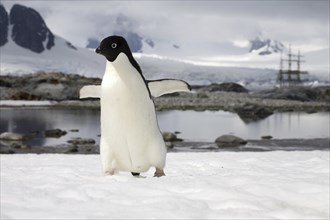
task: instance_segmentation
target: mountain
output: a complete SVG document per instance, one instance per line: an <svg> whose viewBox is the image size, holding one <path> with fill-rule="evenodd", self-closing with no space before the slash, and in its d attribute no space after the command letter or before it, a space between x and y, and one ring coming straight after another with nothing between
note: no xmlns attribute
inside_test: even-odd
<svg viewBox="0 0 330 220"><path fill-rule="evenodd" d="M112 34L115 35L123 36L126 40L130 48L133 53L138 52L145 52L145 50L156 47L154 41L150 38L145 38L136 33L135 33L131 31L116 31ZM86 47L89 48L94 49L98 47L100 43L100 41L94 38L90 38L89 37L88 42Z"/></svg>
<svg viewBox="0 0 330 220"><path fill-rule="evenodd" d="M267 39L263 39L263 38L259 36L254 39L255 40L250 40L251 46L249 52L252 53L256 53L260 55L269 55L271 54L285 52L286 50L285 46L279 41L275 40Z"/></svg>
<svg viewBox="0 0 330 220"><path fill-rule="evenodd" d="M0 41L1 63L1 75L10 74L21 74L39 72L57 72L74 73L87 76L99 76L103 73L105 62L101 57L96 55L93 51L85 48L78 48L66 40L54 34L47 26L40 14L36 10L21 5L15 4L11 9L9 15L3 5L0 4L0 24L1 30Z"/></svg>
<svg viewBox="0 0 330 220"><path fill-rule="evenodd" d="M1 29L0 36L0 47L7 43L8 41L8 27L9 23L8 14L4 7L0 4L0 31Z"/></svg>
<svg viewBox="0 0 330 220"><path fill-rule="evenodd" d="M124 36L128 41L133 52L140 51L133 54L142 69L146 79L175 78L182 79L192 84L205 84L227 82L237 82L248 87L256 87L274 85L279 64L279 52L282 44L269 40L256 39L250 53L235 55L236 56L198 57L180 58L172 56L158 55L157 51L164 51L171 55L182 48L170 40L166 41L161 41L146 37L127 29L118 28L116 33ZM19 75L38 72L61 72L69 74L77 74L89 77L97 77L102 78L106 62L103 56L98 55L91 49L76 47L71 43L52 32L36 10L19 5L14 5L8 14L4 7L0 3L0 46L1 60L0 71L1 75L8 75L12 74ZM327 73L329 68L326 58L329 50L320 53L306 54L306 62L313 70L318 66ZM96 38L90 38L89 43L90 47L94 48L100 43ZM260 57L262 51L268 51L272 53ZM317 61L314 66L310 59ZM319 56L325 57L320 61ZM328 75L322 74L323 78ZM329 82L328 78L324 79Z"/></svg>
<svg viewBox="0 0 330 220"><path fill-rule="evenodd" d="M20 5L15 4L12 8L9 15L7 13L4 7L0 4L1 28L1 38L0 45L3 46L7 43L9 39L13 40L16 44L26 49L28 49L39 54L45 50L50 50L54 45L54 36L53 34L46 25L40 14L33 9ZM11 29L11 34L9 37L9 26Z"/></svg>

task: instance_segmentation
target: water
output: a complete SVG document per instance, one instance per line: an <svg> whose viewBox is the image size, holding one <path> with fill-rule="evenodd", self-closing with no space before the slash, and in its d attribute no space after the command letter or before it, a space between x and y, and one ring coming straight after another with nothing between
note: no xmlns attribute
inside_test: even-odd
<svg viewBox="0 0 330 220"><path fill-rule="evenodd" d="M329 137L330 116L328 112L315 113L313 114L294 112L282 113L276 113L265 119L254 122L246 123L236 114L222 111L206 111L202 112L173 110L158 113L159 128L163 131L180 132L177 137L191 141L203 141L212 142L221 135L226 134L233 134L246 139L260 139L261 136L270 135L277 139L298 138L325 138ZM39 132L36 137L28 141L28 144L32 146L54 146L64 144L70 139L79 137L86 138L93 138L99 145L100 125L100 114L99 110L85 109L68 109L28 108L1 108L0 121L0 133L7 131L18 133L29 134L35 132ZM43 131L57 128L68 131L68 134L59 138L44 138ZM78 128L79 132L70 131Z"/></svg>

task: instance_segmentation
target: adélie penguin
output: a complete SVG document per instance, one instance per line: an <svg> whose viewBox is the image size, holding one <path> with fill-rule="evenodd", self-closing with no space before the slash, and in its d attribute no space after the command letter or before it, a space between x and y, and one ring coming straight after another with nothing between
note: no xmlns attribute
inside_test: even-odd
<svg viewBox="0 0 330 220"><path fill-rule="evenodd" d="M191 90L189 85L185 81L170 79L165 79L150 81L145 80L140 67L134 58L130 49L125 39L120 36L110 36L102 40L99 47L96 49L96 53L103 55L106 59L106 66L101 85L92 85L84 86L80 91L80 98L100 98L101 108L101 129L100 152L103 170L107 174L112 175L120 171L124 171L131 172L133 176L138 176L142 172L147 172L151 166L156 168L154 176L159 177L165 175L164 170L166 158L166 147L158 126L155 108L153 98L165 94L182 91L186 92Z"/></svg>

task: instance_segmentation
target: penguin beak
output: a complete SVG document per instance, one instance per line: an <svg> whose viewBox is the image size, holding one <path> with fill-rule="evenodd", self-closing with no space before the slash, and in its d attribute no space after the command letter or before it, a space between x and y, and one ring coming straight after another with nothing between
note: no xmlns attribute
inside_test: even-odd
<svg viewBox="0 0 330 220"><path fill-rule="evenodd" d="M95 51L97 54L101 54L101 50L99 46L98 49L97 47Z"/></svg>

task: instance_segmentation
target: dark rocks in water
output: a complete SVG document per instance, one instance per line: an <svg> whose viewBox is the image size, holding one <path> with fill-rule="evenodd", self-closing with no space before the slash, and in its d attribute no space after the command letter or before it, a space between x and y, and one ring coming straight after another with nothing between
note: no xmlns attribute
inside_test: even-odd
<svg viewBox="0 0 330 220"><path fill-rule="evenodd" d="M0 149L0 154L15 154L16 153L13 149L9 148L6 148L2 147Z"/></svg>
<svg viewBox="0 0 330 220"><path fill-rule="evenodd" d="M77 146L68 146L70 147L66 147L68 148L63 152L68 154L71 153L78 153L79 151L79 150Z"/></svg>
<svg viewBox="0 0 330 220"><path fill-rule="evenodd" d="M273 138L271 135L265 135L260 137L262 138L261 139L265 140L269 140Z"/></svg>
<svg viewBox="0 0 330 220"><path fill-rule="evenodd" d="M223 135L219 137L214 142L220 147L234 147L247 144L247 141L239 137L232 135Z"/></svg>
<svg viewBox="0 0 330 220"><path fill-rule="evenodd" d="M257 121L266 118L274 113L273 112L270 108L265 107L252 104L245 104L245 105L235 108L234 109L234 110L244 122L248 122Z"/></svg>
<svg viewBox="0 0 330 220"><path fill-rule="evenodd" d="M74 145L82 145L91 144L95 144L95 140L90 138L77 138L73 139L66 142L73 144Z"/></svg>
<svg viewBox="0 0 330 220"><path fill-rule="evenodd" d="M43 19L38 12L31 8L26 7L21 5L15 4L12 8L9 15L10 19L10 24L13 25L12 30L12 38L15 43L20 46L30 50L37 53L42 53L45 49L44 45L46 41L46 49L51 49L55 45L54 40L54 36L48 28L45 23Z"/></svg>
<svg viewBox="0 0 330 220"><path fill-rule="evenodd" d="M230 82L227 83L215 84L216 83L206 86L204 89L209 92L213 92L222 91L230 92L245 93L249 91L244 87L236 83Z"/></svg>
<svg viewBox="0 0 330 220"><path fill-rule="evenodd" d="M59 129L49 129L51 130L46 130L44 133L46 138L47 137L51 137L58 138L67 134L67 132L63 130Z"/></svg>
<svg viewBox="0 0 330 220"><path fill-rule="evenodd" d="M30 147L26 145L21 143L20 143L15 142L11 144L10 147L16 149L26 149Z"/></svg>
<svg viewBox="0 0 330 220"><path fill-rule="evenodd" d="M0 5L0 38L0 47L4 45L8 42L8 33L9 19L8 14L3 5L1 3Z"/></svg>
<svg viewBox="0 0 330 220"><path fill-rule="evenodd" d="M162 135L165 142L169 142L182 141L182 139L177 138L176 134L175 134L171 132L162 132Z"/></svg>

